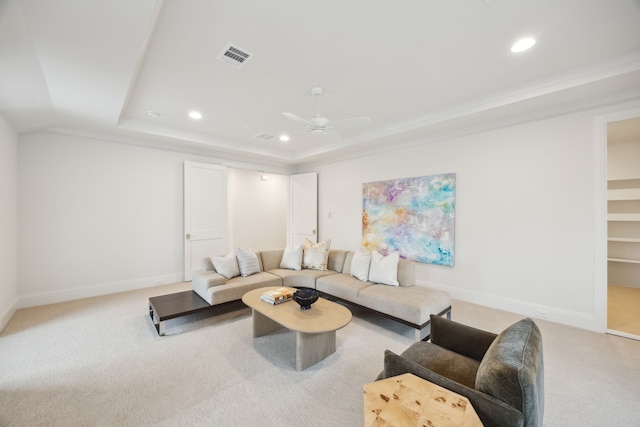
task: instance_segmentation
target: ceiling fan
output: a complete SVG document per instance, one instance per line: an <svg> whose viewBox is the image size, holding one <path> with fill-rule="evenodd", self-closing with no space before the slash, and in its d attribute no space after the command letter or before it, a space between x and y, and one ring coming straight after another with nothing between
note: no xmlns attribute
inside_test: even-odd
<svg viewBox="0 0 640 427"><path fill-rule="evenodd" d="M315 100L316 112L314 116L308 120L289 112L281 112L284 116L292 120L302 122L307 124L307 131L316 135L325 135L334 128L347 125L361 125L368 124L371 120L367 117L356 117L332 122L318 113L318 99L323 91L321 87L314 87L309 89Z"/></svg>

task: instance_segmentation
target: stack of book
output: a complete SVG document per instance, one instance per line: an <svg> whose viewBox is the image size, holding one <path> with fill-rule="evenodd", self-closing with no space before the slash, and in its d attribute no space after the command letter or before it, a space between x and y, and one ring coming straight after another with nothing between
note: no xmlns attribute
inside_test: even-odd
<svg viewBox="0 0 640 427"><path fill-rule="evenodd" d="M284 287L279 288L267 291L262 294L261 299L266 302L272 304L279 304L288 301L292 299L293 293L297 290L292 288Z"/></svg>

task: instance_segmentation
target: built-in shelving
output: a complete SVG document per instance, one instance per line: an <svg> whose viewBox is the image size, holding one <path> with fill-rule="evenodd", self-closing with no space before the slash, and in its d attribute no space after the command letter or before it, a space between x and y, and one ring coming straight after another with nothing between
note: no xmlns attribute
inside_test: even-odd
<svg viewBox="0 0 640 427"><path fill-rule="evenodd" d="M609 223L608 251L609 271L609 282L618 283L636 287L640 286L638 279L640 275L640 230L640 178L630 178L626 179L608 180L607 200L609 204L607 219Z"/></svg>

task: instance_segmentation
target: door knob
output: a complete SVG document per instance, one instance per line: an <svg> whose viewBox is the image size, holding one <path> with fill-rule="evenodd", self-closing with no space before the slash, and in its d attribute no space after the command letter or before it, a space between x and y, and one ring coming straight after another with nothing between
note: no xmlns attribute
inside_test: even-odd
<svg viewBox="0 0 640 427"><path fill-rule="evenodd" d="M190 234L186 234L186 239L189 240L190 240L191 236Z"/></svg>

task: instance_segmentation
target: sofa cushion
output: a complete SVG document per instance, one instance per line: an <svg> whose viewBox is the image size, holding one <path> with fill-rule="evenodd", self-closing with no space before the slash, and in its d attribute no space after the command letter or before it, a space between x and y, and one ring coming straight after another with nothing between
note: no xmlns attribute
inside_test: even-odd
<svg viewBox="0 0 640 427"><path fill-rule="evenodd" d="M246 277L256 273L260 272L260 266L258 257L254 251L250 249L245 250L238 248L236 251L236 255L240 272L243 277Z"/></svg>
<svg viewBox="0 0 640 427"><path fill-rule="evenodd" d="M278 276L282 279L283 286L296 287L316 288L316 280L320 277L337 274L336 272L331 270L323 270L325 271L304 269L299 271L286 269L273 269L268 272Z"/></svg>
<svg viewBox="0 0 640 427"><path fill-rule="evenodd" d="M280 268L284 269L301 270L303 250L303 245L299 245L293 248L285 248L280 265Z"/></svg>
<svg viewBox="0 0 640 427"><path fill-rule="evenodd" d="M225 284L208 288L204 296L199 294L211 305L218 304L231 301L240 300L245 293L258 288L270 286L277 287L282 286L282 279L275 275L265 272L260 272L246 277L239 276L229 280Z"/></svg>
<svg viewBox="0 0 640 427"><path fill-rule="evenodd" d="M368 281L370 264L371 264L371 253L358 250L353 254L350 267L350 274L359 280L364 281Z"/></svg>
<svg viewBox="0 0 640 427"><path fill-rule="evenodd" d="M284 250L282 249L278 249L276 250L263 250L259 252L261 263L261 271L267 271L280 268L280 264L283 258Z"/></svg>
<svg viewBox="0 0 640 427"><path fill-rule="evenodd" d="M430 314L435 313L439 313L451 306L451 299L449 294L445 292L429 289L421 286L405 287L395 287L384 285L377 284L363 288L360 292L357 303L372 309L404 320L418 325L422 325L428 322Z"/></svg>
<svg viewBox="0 0 640 427"><path fill-rule="evenodd" d="M327 270L329 247L330 249L330 240L318 243L315 243L305 238L303 245L303 255L302 268L318 270Z"/></svg>
<svg viewBox="0 0 640 427"><path fill-rule="evenodd" d="M214 267L216 272L229 279L240 275L239 268L235 252L233 251L222 257L218 257L214 256L210 257L212 263Z"/></svg>
<svg viewBox="0 0 640 427"><path fill-rule="evenodd" d="M361 290L374 284L373 283L361 281L347 273L339 273L318 278L316 282L316 289L321 292L349 301L356 303L359 303L358 298Z"/></svg>
<svg viewBox="0 0 640 427"><path fill-rule="evenodd" d="M398 263L398 267L397 280L400 286L404 286L409 287L415 285L415 270L416 262L404 259L400 259Z"/></svg>
<svg viewBox="0 0 640 427"><path fill-rule="evenodd" d="M382 284L394 286L399 286L399 282L397 281L397 277L399 257L399 252L394 252L386 256L385 256L374 250L371 254L371 262L368 280L372 282Z"/></svg>
<svg viewBox="0 0 640 427"><path fill-rule="evenodd" d="M330 249L328 254L328 258L327 265L328 270L332 270L335 272L343 272L345 262L347 255L351 252L344 250L340 250Z"/></svg>
<svg viewBox="0 0 640 427"><path fill-rule="evenodd" d="M531 319L527 318L512 325L499 334L490 346L481 362L477 372L475 386L478 390L491 395L507 403L525 414L526 419L526 425L542 425L542 419L532 419L532 417L542 417L544 401L543 384L543 374L542 341L540 332L536 324Z"/></svg>

